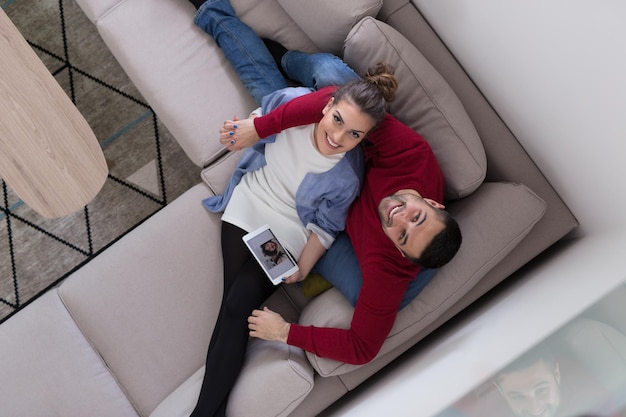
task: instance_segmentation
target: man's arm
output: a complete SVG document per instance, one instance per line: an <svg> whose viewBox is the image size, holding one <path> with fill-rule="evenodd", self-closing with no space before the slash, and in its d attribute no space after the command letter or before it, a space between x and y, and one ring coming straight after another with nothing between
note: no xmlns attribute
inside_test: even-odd
<svg viewBox="0 0 626 417"><path fill-rule="evenodd" d="M276 108L267 114L254 119L254 124L259 137L264 138L270 135L279 133L284 130L292 127L306 125L319 122L323 116L321 112L336 89L336 87L327 87L315 92L299 96L288 102Z"/></svg>
<svg viewBox="0 0 626 417"><path fill-rule="evenodd" d="M255 145L259 140L281 132L288 128L316 123L322 119L322 111L335 90L335 87L328 87L318 91L305 94L300 90L292 88L281 90L268 96L267 103L264 103L265 110L272 109L274 105L279 106L261 116L250 116L249 118L240 120L236 117L231 120L226 120L220 130L220 141L230 151L240 150ZM290 94L292 90L297 94L304 94L297 96ZM285 104L284 100L288 100Z"/></svg>
<svg viewBox="0 0 626 417"><path fill-rule="evenodd" d="M369 362L377 355L393 326L404 293L408 284L408 280L397 280L393 278L394 268L390 272L380 261L369 264L379 268L370 268L370 273L378 275L380 280L365 279L353 316L349 329L309 326L302 326L295 323L288 323L278 314L266 308L254 311L248 320L250 332L250 336L270 340L280 341L302 348L319 356L347 363L360 365Z"/></svg>

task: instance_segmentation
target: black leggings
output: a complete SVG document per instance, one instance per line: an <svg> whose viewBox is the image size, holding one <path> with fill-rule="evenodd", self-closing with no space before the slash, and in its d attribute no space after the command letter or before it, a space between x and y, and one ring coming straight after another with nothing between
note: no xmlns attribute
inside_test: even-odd
<svg viewBox="0 0 626 417"><path fill-rule="evenodd" d="M224 266L224 293L218 319L209 345L206 362L206 370L198 402L190 417L225 416L226 405L229 393L236 381L242 367L249 338L247 320L253 309L258 308L276 290L241 239L246 231L222 221L222 246Z"/></svg>
<svg viewBox="0 0 626 417"><path fill-rule="evenodd" d="M196 9L199 9L200 7L206 0L190 0L190 2L194 5Z"/></svg>

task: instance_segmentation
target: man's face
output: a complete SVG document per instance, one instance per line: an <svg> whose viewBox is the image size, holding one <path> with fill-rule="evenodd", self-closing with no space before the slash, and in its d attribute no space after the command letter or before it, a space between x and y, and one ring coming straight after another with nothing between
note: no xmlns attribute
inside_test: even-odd
<svg viewBox="0 0 626 417"><path fill-rule="evenodd" d="M556 415L560 404L560 374L557 363L553 367L544 361L539 361L528 368L514 371L500 375L497 386L516 416L521 417L552 417Z"/></svg>
<svg viewBox="0 0 626 417"><path fill-rule="evenodd" d="M439 216L437 210L445 207L432 200L423 198L413 190L402 190L383 199L380 203L378 209L382 227L385 233L389 238L402 253L413 258L418 258L434 237L444 229L444 225Z"/></svg>

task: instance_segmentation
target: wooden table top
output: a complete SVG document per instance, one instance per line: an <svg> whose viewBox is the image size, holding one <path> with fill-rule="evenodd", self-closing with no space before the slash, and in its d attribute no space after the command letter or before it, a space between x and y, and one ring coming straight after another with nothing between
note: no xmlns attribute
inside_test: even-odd
<svg viewBox="0 0 626 417"><path fill-rule="evenodd" d="M25 203L45 217L52 218L61 217L81 209L99 192L107 177L108 170L104 156L95 135L84 118L2 9L0 7L0 176Z"/></svg>

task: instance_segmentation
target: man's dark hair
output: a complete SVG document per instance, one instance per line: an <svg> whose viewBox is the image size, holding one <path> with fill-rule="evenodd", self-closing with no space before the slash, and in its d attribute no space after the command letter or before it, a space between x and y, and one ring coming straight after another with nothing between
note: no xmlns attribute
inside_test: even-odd
<svg viewBox="0 0 626 417"><path fill-rule="evenodd" d="M425 268L433 269L442 267L452 259L459 250L462 240L462 235L457 221L446 211L442 209L436 209L440 220L444 225L444 229L434 237L418 258L406 256L408 259L415 264Z"/></svg>

